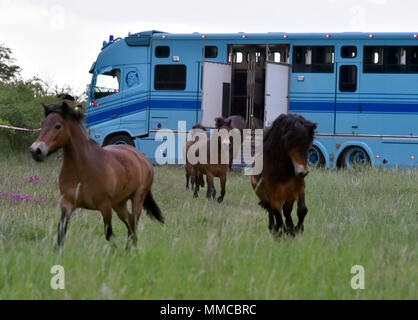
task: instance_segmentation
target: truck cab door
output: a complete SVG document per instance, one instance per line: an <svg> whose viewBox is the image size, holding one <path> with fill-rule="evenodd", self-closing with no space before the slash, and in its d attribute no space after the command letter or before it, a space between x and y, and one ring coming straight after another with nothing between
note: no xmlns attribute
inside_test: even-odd
<svg viewBox="0 0 418 320"><path fill-rule="evenodd" d="M123 85L124 87L121 104L121 128L130 132L132 136L143 136L148 134L149 126L148 128L149 110L149 84L148 82L149 64L147 63L124 67L123 73Z"/></svg>

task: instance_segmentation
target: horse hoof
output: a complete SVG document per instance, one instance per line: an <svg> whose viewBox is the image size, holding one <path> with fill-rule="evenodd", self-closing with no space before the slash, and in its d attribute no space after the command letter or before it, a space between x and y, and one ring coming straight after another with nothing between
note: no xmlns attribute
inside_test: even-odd
<svg viewBox="0 0 418 320"><path fill-rule="evenodd" d="M284 232L282 228L277 228L277 226L274 227L276 228L274 228L272 233L273 233L274 236L278 238L282 238L284 236Z"/></svg>
<svg viewBox="0 0 418 320"><path fill-rule="evenodd" d="M198 198L198 194L196 193L195 192L193 196L195 197L193 198Z"/></svg>
<svg viewBox="0 0 418 320"><path fill-rule="evenodd" d="M223 197L218 197L218 200L217 198L218 203L222 203L223 201Z"/></svg>
<svg viewBox="0 0 418 320"><path fill-rule="evenodd" d="M290 230L287 232L286 233L292 237L295 237L296 235L295 230Z"/></svg>
<svg viewBox="0 0 418 320"><path fill-rule="evenodd" d="M304 228L302 227L296 227L295 232L297 234L302 234L304 230Z"/></svg>

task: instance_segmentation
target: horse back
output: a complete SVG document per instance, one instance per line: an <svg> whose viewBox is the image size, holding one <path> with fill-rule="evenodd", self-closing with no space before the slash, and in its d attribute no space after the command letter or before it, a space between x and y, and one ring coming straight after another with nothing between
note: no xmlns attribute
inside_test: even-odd
<svg viewBox="0 0 418 320"><path fill-rule="evenodd" d="M227 118L229 120L230 118L231 122L231 127L234 128L239 129L242 133L242 129L243 130L247 128L246 120L241 116L237 115L233 115Z"/></svg>

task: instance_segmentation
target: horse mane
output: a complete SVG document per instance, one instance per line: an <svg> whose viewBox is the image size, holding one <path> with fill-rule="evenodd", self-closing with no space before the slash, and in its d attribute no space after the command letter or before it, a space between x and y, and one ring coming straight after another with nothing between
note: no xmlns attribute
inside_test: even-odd
<svg viewBox="0 0 418 320"><path fill-rule="evenodd" d="M85 118L85 114L82 110L82 106L71 102L72 101L68 99L64 99L60 102L49 105L45 105L43 102L42 104L44 108L45 113L45 117L52 113L56 113L63 117L65 119L71 119L77 121L75 122L80 122Z"/></svg>
<svg viewBox="0 0 418 320"><path fill-rule="evenodd" d="M307 135L306 139L310 139L312 141L314 136L316 127L317 127L316 123L311 122L305 119L303 116L294 114L283 114L274 120L273 124L265 131L263 142L263 148L268 152L276 155L276 158L280 158L280 154L281 154L286 150L281 150L282 148L281 142L283 142L284 135L290 132L297 132L301 128L305 128Z"/></svg>

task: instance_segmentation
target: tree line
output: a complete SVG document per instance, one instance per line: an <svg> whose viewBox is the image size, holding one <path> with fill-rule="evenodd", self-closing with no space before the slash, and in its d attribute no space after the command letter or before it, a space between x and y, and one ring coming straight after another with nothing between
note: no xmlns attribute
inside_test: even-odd
<svg viewBox="0 0 418 320"><path fill-rule="evenodd" d="M71 88L67 86L63 87L53 86L40 78L35 76L29 79L24 79L21 74L22 69L17 65L11 49L0 43L0 125L6 125L27 128L39 128L44 117L41 102L48 104L57 101L57 95L70 92ZM0 152L10 148L14 151L19 151L26 150L37 136L37 132L24 132L0 128Z"/></svg>

